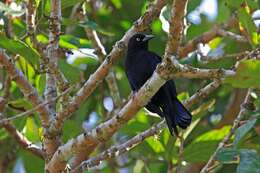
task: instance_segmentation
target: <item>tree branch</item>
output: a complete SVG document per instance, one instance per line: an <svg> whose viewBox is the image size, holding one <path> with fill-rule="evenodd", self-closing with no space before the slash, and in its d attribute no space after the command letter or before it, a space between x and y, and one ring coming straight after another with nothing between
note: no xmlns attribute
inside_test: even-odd
<svg viewBox="0 0 260 173"><path fill-rule="evenodd" d="M237 25L237 21L235 16L232 16L227 22L226 24L215 26L210 30L206 32L199 36L198 36L191 40L178 50L178 55L182 58L186 57L189 53L197 49L197 45L200 43L204 43L203 44L207 43L216 37L220 35L218 35L218 30L221 29L227 29Z"/></svg>
<svg viewBox="0 0 260 173"><path fill-rule="evenodd" d="M0 126L4 127L9 134L13 137L22 148L43 159L44 159L44 153L42 149L37 146L33 144L22 134L12 125L8 122L1 122L2 121L3 113L5 106L8 101L10 85L10 81L8 78L4 86L4 97L0 97L0 122Z"/></svg>
<svg viewBox="0 0 260 173"><path fill-rule="evenodd" d="M21 133L17 130L14 126L7 122L1 124L12 137L16 140L19 145L20 146L25 150L30 152L35 155L43 159L45 158L45 153L41 148L36 145L35 145L31 142Z"/></svg>
<svg viewBox="0 0 260 173"><path fill-rule="evenodd" d="M171 12L172 16L170 22L170 27L168 36L168 40L166 48L166 51L165 51L167 55L171 55L176 54L178 50L182 40L183 31L184 27L184 21L186 10L188 0L174 0L172 6Z"/></svg>

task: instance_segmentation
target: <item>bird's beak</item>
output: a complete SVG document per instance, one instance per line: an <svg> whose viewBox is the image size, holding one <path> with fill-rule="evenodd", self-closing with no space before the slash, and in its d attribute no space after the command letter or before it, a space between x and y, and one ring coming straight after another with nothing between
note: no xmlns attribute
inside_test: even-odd
<svg viewBox="0 0 260 173"><path fill-rule="evenodd" d="M145 35L145 36L142 41L144 42L148 41L156 36L152 35Z"/></svg>

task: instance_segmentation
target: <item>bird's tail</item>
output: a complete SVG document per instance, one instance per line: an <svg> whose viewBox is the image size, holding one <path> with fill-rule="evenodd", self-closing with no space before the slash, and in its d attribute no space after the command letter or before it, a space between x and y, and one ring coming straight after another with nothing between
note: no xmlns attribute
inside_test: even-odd
<svg viewBox="0 0 260 173"><path fill-rule="evenodd" d="M173 106L171 110L170 109L168 115L165 116L168 127L172 135L173 135L173 133L177 136L178 136L178 132L177 127L178 126L183 129L185 129L191 124L192 116L191 114L177 98L176 98L172 101L173 105Z"/></svg>
<svg viewBox="0 0 260 173"><path fill-rule="evenodd" d="M175 121L177 125L183 129L185 129L190 125L192 120L192 116L191 114L177 98L174 101L175 106L177 110L176 112L178 112L176 116L173 117L175 117Z"/></svg>

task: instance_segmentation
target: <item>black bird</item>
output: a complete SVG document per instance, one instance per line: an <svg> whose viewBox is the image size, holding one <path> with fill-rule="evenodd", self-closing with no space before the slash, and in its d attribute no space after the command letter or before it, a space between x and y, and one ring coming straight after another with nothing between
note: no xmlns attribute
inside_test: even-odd
<svg viewBox="0 0 260 173"><path fill-rule="evenodd" d="M148 41L154 37L153 35L149 35L138 33L131 37L128 43L128 47L125 64L126 74L131 87L134 93L139 90L143 85L151 76L156 68L157 64L161 62L161 57L154 53L148 50ZM160 116L165 118L171 135L173 135L173 133L178 136L177 126L182 127L180 128L185 129L190 125L192 118L190 113L182 104L177 98L175 83L171 80L166 82L152 98L148 104L144 107L151 112L156 113Z"/></svg>

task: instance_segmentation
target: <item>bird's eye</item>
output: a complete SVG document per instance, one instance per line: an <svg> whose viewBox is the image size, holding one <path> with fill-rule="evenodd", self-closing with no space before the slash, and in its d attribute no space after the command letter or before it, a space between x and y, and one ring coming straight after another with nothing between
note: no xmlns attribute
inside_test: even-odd
<svg viewBox="0 0 260 173"><path fill-rule="evenodd" d="M138 41L139 43L140 39L139 37L135 39L137 40L135 41Z"/></svg>

